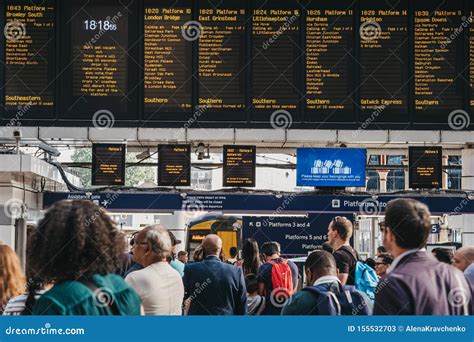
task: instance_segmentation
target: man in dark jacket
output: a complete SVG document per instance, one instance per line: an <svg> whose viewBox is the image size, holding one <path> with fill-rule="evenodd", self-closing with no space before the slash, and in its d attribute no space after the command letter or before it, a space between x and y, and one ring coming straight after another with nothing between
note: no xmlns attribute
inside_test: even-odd
<svg viewBox="0 0 474 342"><path fill-rule="evenodd" d="M466 280L460 271L451 266L436 260L433 255L424 249L431 227L429 210L424 204L412 199L397 199L389 202L386 209L385 220L381 227L384 237L384 244L387 249L395 258L386 275L381 278L376 293L374 311L374 315L467 315L472 313L472 292Z"/></svg>
<svg viewBox="0 0 474 342"><path fill-rule="evenodd" d="M201 262L190 263L185 266L183 279L185 290L185 306L187 307L189 315L246 315L247 311L247 294L242 269L223 262L218 258L222 248L222 240L216 235L211 234L206 236L202 243L205 259Z"/></svg>

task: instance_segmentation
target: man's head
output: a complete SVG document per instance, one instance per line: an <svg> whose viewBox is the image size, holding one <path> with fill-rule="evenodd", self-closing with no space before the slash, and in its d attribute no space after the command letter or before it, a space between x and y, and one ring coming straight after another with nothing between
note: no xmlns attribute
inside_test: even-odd
<svg viewBox="0 0 474 342"><path fill-rule="evenodd" d="M257 275L253 274L247 274L245 277L245 281L247 293L251 295L253 295L257 293L259 288Z"/></svg>
<svg viewBox="0 0 474 342"><path fill-rule="evenodd" d="M377 275L381 277L385 275L387 270L392 263L394 259L391 255L387 253L382 253L384 254L379 254L376 260L375 270Z"/></svg>
<svg viewBox="0 0 474 342"><path fill-rule="evenodd" d="M453 266L454 266L464 272L466 268L470 266L474 261L474 246L468 246L458 249L454 254L454 259Z"/></svg>
<svg viewBox="0 0 474 342"><path fill-rule="evenodd" d="M353 230L353 226L351 221L345 217L341 216L337 216L329 223L328 228L328 242L334 249L338 249L341 245L347 244L352 236Z"/></svg>
<svg viewBox="0 0 474 342"><path fill-rule="evenodd" d="M387 253L387 248L386 250L385 246L379 246L378 248L377 246L377 251L376 256L380 255L378 254L383 254Z"/></svg>
<svg viewBox="0 0 474 342"><path fill-rule="evenodd" d="M236 257L238 253L238 251L237 247L233 246L234 247L230 247L229 252L231 258L236 258Z"/></svg>
<svg viewBox="0 0 474 342"><path fill-rule="evenodd" d="M453 264L454 254L452 250L453 249L438 247L440 248L433 248L432 253L438 261L446 263L451 265Z"/></svg>
<svg viewBox="0 0 474 342"><path fill-rule="evenodd" d="M306 283L311 286L316 280L324 276L337 276L336 262L332 254L325 251L319 250L311 253L308 257L305 263Z"/></svg>
<svg viewBox="0 0 474 342"><path fill-rule="evenodd" d="M169 230L168 229L168 233L171 241L172 249L173 254L177 253L176 252L177 244L178 246L181 242L181 240L178 240L174 234L174 233Z"/></svg>
<svg viewBox="0 0 474 342"><path fill-rule="evenodd" d="M179 261L185 264L188 262L188 253L185 251L179 251L177 255Z"/></svg>
<svg viewBox="0 0 474 342"><path fill-rule="evenodd" d="M413 199L400 198L391 201L387 204L385 216L385 222L381 225L381 229L384 236L384 244L390 254L396 257L407 250L420 248L424 247L431 230L430 213L428 207L422 203Z"/></svg>
<svg viewBox="0 0 474 342"><path fill-rule="evenodd" d="M271 259L279 256L280 254L280 245L279 243L274 241L269 241L271 242L265 242L261 247L261 252L265 259L267 261L271 260Z"/></svg>
<svg viewBox="0 0 474 342"><path fill-rule="evenodd" d="M202 243L203 252L205 257L213 255L215 256L219 256L222 249L222 242L221 238L217 235L213 234L208 234L204 239Z"/></svg>
<svg viewBox="0 0 474 342"><path fill-rule="evenodd" d="M163 225L154 225L143 228L135 237L134 250L133 259L144 267L160 261L166 261L172 250L172 246L168 231Z"/></svg>

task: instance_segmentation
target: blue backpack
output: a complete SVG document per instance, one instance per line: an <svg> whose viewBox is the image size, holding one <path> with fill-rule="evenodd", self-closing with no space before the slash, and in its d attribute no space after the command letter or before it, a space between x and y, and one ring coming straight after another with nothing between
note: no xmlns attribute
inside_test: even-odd
<svg viewBox="0 0 474 342"><path fill-rule="evenodd" d="M378 283L378 278L376 274L375 270L368 265L361 261L357 261L355 270L354 281L355 288L359 291L365 293L370 300L375 301L375 293Z"/></svg>
<svg viewBox="0 0 474 342"><path fill-rule="evenodd" d="M354 285L357 290L366 294L371 301L375 301L375 294L377 286L379 281L375 270L368 265L361 261L359 261L358 255L351 252L345 249L341 249L346 253L350 254L354 259L356 263L355 269L353 274L354 280Z"/></svg>
<svg viewBox="0 0 474 342"><path fill-rule="evenodd" d="M339 294L335 294L332 292L321 286L311 286L305 287L302 291L310 292L318 298L318 310L320 315L370 315L372 311L372 304L364 294L356 290L354 286L345 285L347 286L340 285L340 290Z"/></svg>

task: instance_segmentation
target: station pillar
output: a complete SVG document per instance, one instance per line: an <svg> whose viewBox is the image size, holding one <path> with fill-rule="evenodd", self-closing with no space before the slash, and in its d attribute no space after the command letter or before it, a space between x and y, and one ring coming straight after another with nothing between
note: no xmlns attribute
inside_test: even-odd
<svg viewBox="0 0 474 342"><path fill-rule="evenodd" d="M448 187L449 176L447 172L442 172L442 189L446 190ZM450 158L446 155L443 155L442 158L442 163L443 167L448 165L448 158Z"/></svg>
<svg viewBox="0 0 474 342"><path fill-rule="evenodd" d="M463 149L462 152L462 189L467 190L474 190L474 149Z"/></svg>
<svg viewBox="0 0 474 342"><path fill-rule="evenodd" d="M379 174L380 186L380 192L382 193L386 193L387 191L387 182L389 171L390 170L377 170L378 176Z"/></svg>

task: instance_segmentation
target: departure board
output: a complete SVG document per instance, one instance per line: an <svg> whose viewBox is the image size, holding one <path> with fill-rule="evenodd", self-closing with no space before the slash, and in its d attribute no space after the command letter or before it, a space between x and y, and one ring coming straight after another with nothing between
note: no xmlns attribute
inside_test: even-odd
<svg viewBox="0 0 474 342"><path fill-rule="evenodd" d="M92 149L92 185L125 185L125 165L126 145L120 144L93 144Z"/></svg>
<svg viewBox="0 0 474 342"><path fill-rule="evenodd" d="M474 109L474 8L469 11L469 18L467 19L469 23L469 65L470 85L470 108L472 112Z"/></svg>
<svg viewBox="0 0 474 342"><path fill-rule="evenodd" d="M454 39L460 35L456 33L461 26L463 0L453 0L448 2L441 0L418 0L413 3L414 9L414 96L416 116L418 120L428 122L447 122L447 114L456 109L464 108L463 86L464 82L462 78L463 64L461 56L463 49L463 39Z"/></svg>
<svg viewBox="0 0 474 342"><path fill-rule="evenodd" d="M351 5L352 1L327 2L321 2L309 1L307 5L306 21L306 120L323 122L330 121L354 121L354 115L354 76L354 63L353 59L354 53L354 12Z"/></svg>
<svg viewBox="0 0 474 342"><path fill-rule="evenodd" d="M408 0L398 0L384 1L376 4L369 0L362 0L360 12L360 27L359 31L360 41L360 105L362 119L371 118L375 121L405 122L409 121L409 112L408 95L410 86L409 79L409 72L410 68L408 54L410 38L408 33L409 23L409 7Z"/></svg>
<svg viewBox="0 0 474 342"><path fill-rule="evenodd" d="M224 145L223 150L223 187L255 187L256 179L256 147L252 146Z"/></svg>
<svg viewBox="0 0 474 342"><path fill-rule="evenodd" d="M112 127L223 128L354 129L439 130L458 129L474 109L474 0L297 0L0 0L0 26L5 29L0 41L0 124L48 127L92 127L103 129Z"/></svg>
<svg viewBox="0 0 474 342"><path fill-rule="evenodd" d="M246 55L246 19L245 2L238 0L203 0L198 2L199 6L199 13L198 20L202 26L202 30L199 39L198 61L199 75L199 106L211 111L220 110L243 110L246 106L246 71L245 67Z"/></svg>
<svg viewBox="0 0 474 342"><path fill-rule="evenodd" d="M409 147L409 187L413 189L419 188L421 189L442 188L442 147Z"/></svg>
<svg viewBox="0 0 474 342"><path fill-rule="evenodd" d="M188 111L192 106L192 43L199 33L199 27L190 22L192 18L192 0L160 0L158 1L145 1L144 28L144 109L148 117L159 116L160 112L179 112Z"/></svg>
<svg viewBox="0 0 474 342"><path fill-rule="evenodd" d="M39 2L39 6L32 1L7 1L5 16L6 20L6 25L4 29L5 45L5 107L10 113L9 117L25 111L24 119L54 117L55 39L55 1L50 0Z"/></svg>
<svg viewBox="0 0 474 342"><path fill-rule="evenodd" d="M191 145L176 144L172 145L158 145L158 186L190 186L191 182Z"/></svg>
<svg viewBox="0 0 474 342"><path fill-rule="evenodd" d="M133 0L127 0L119 2L112 0L91 0L84 3L82 0L72 0L65 3L62 10L64 14L61 23L64 30L62 38L63 70L61 74L61 114L70 120L79 118L91 120L91 126L101 126L101 122L97 122L97 114L108 112L108 120L133 119L137 115L136 101L137 91L136 78L138 77L136 57L132 57L138 48L136 40L130 38L131 23L135 24L138 18L136 10L133 6Z"/></svg>
<svg viewBox="0 0 474 342"><path fill-rule="evenodd" d="M252 100L253 113L270 113L276 110L288 110L293 116L297 112L299 101L302 96L299 85L300 81L300 62L304 54L300 47L300 12L296 2L286 2L275 0L271 1L265 0L255 0L252 18L252 39L253 43L252 86L253 93Z"/></svg>

